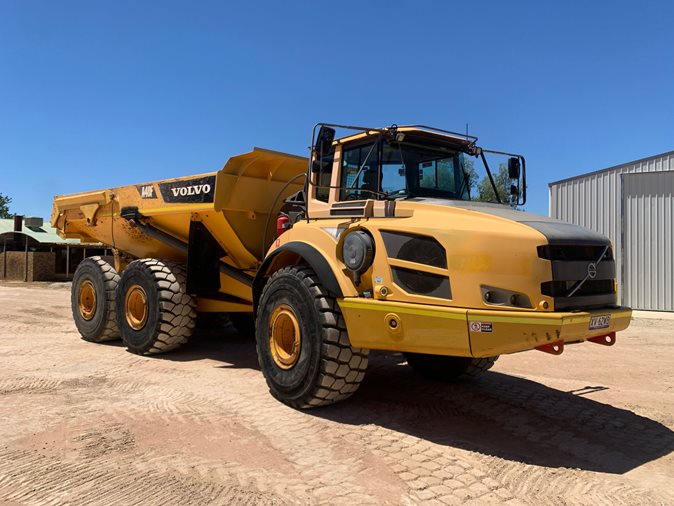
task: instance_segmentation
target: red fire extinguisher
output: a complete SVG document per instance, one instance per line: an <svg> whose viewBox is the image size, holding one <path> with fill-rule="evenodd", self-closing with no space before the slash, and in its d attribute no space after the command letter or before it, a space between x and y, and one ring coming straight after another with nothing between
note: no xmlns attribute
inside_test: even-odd
<svg viewBox="0 0 674 506"><path fill-rule="evenodd" d="M276 227L277 237L281 235L290 228L290 223L288 215L284 214L285 213L280 213L277 218Z"/></svg>

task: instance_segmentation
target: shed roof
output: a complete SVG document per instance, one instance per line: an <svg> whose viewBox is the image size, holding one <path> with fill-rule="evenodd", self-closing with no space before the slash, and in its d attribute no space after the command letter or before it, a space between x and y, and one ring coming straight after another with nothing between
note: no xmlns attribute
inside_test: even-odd
<svg viewBox="0 0 674 506"><path fill-rule="evenodd" d="M610 167L589 172L555 181L548 183L548 187L562 183L585 178L589 176L621 169L627 166L634 165L664 157L674 155L674 151L668 151L659 154L616 165Z"/></svg>
<svg viewBox="0 0 674 506"><path fill-rule="evenodd" d="M64 239L59 236L54 228L45 223L40 227L28 227L24 222L20 233L28 236L43 244L80 244L80 239ZM7 233L14 233L14 219L0 219L0 235Z"/></svg>

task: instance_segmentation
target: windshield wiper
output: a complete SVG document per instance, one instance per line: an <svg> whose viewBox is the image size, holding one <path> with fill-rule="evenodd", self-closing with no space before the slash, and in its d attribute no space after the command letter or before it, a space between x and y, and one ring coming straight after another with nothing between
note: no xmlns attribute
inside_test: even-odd
<svg viewBox="0 0 674 506"><path fill-rule="evenodd" d="M374 148L378 145L378 141L372 145L372 146L367 154L356 175L351 186L348 188L354 189L363 170Z"/></svg>
<svg viewBox="0 0 674 506"><path fill-rule="evenodd" d="M467 189L468 196L468 200L472 200L470 192L471 187L470 182L470 177L465 168L464 156L459 156L461 170L463 175L462 181L457 196L460 200L462 198L464 187Z"/></svg>

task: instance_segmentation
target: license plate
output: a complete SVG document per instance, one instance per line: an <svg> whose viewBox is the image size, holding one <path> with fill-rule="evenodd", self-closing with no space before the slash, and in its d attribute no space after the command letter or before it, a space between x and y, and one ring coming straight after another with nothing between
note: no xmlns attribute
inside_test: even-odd
<svg viewBox="0 0 674 506"><path fill-rule="evenodd" d="M592 330L608 328L610 323L610 315L600 315L591 317L589 325L589 330Z"/></svg>

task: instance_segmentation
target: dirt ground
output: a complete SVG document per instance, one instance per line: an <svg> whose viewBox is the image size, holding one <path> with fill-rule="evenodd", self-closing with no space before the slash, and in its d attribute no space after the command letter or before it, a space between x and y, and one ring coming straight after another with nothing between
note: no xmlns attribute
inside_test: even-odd
<svg viewBox="0 0 674 506"><path fill-rule="evenodd" d="M349 402L301 413L279 403L270 396L257 364L252 336L239 336L231 329L198 333L185 349L155 358L129 354L120 343L93 345L80 340L70 315L69 291L62 286L1 283L0 296L0 504L484 504L674 504L674 386L673 321L635 320L612 348L591 344L569 346L560 358L535 351L500 358L492 372L472 384L447 385L416 377L399 355L374 353L362 388Z"/></svg>

